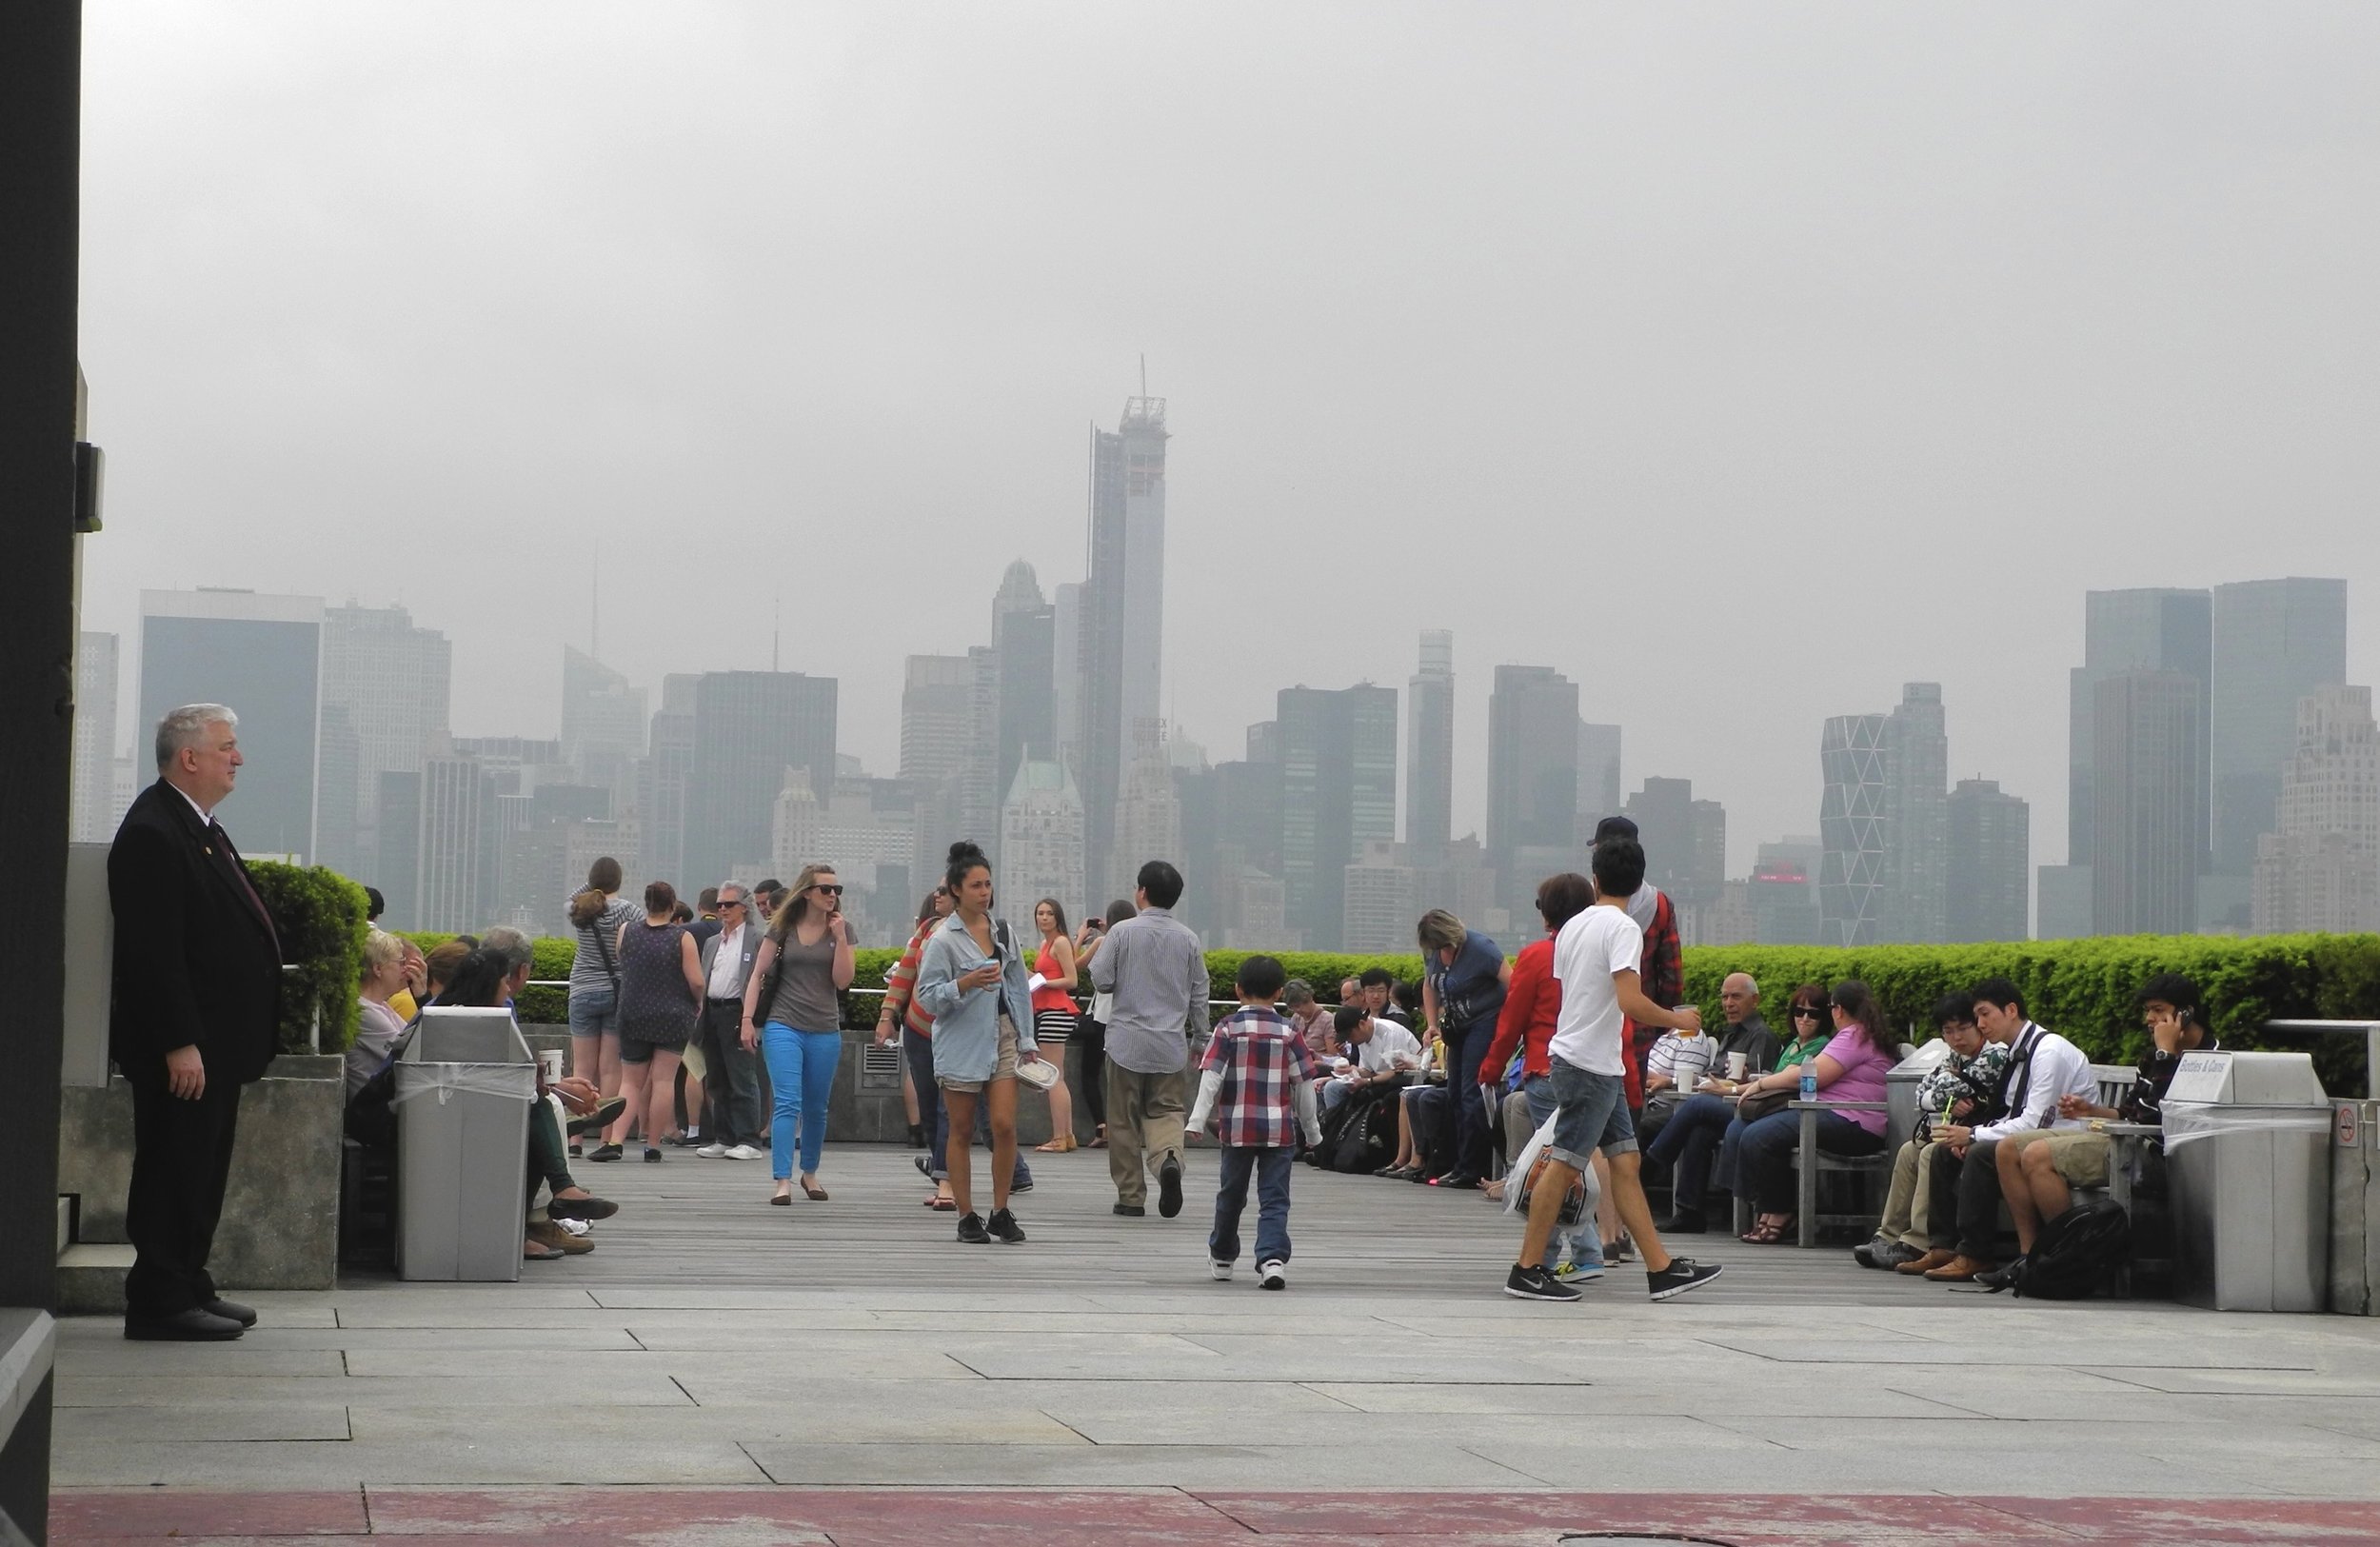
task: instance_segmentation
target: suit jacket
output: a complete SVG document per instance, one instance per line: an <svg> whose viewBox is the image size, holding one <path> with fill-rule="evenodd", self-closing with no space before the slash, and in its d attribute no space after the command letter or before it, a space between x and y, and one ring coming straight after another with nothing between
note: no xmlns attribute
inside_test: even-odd
<svg viewBox="0 0 2380 1547"><path fill-rule="evenodd" d="M199 1047L209 1081L228 1079L243 1083L259 1079L276 1052L282 961L276 931L247 877L244 863L219 825L210 832L184 795L161 780L143 792L129 807L110 848L108 870L114 931L109 1053L129 1081L164 1080L166 1054L186 1044Z"/></svg>
<svg viewBox="0 0 2380 1547"><path fill-rule="evenodd" d="M740 941L741 962L738 975L739 992L748 988L758 952L768 935L766 929L746 923ZM722 929L701 942L699 954L700 968L705 984L705 996L710 995L708 986L722 941L726 937Z"/></svg>

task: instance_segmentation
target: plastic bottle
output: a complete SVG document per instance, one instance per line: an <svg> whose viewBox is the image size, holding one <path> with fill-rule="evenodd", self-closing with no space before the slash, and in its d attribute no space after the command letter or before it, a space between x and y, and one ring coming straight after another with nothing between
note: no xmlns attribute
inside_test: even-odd
<svg viewBox="0 0 2380 1547"><path fill-rule="evenodd" d="M1816 1101L1818 1090L1815 1061L1814 1058L1799 1064L1799 1100L1806 1101Z"/></svg>

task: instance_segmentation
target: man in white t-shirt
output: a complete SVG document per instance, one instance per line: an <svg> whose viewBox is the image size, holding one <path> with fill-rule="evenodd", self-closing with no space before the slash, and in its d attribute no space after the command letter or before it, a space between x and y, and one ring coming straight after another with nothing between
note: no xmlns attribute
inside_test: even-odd
<svg viewBox="0 0 2380 1547"><path fill-rule="evenodd" d="M1597 843L1592 865L1596 902L1563 925L1555 943L1554 973L1561 987L1561 1008L1549 1046L1550 1076L1558 1111L1543 1171L1533 1186L1524 1243L1504 1288L1509 1297L1574 1301L1582 1296L1541 1266L1564 1195L1598 1147L1610 1162L1613 1197L1624 1225L1643 1253L1651 1297L1657 1301L1700 1287L1719 1275L1721 1268L1670 1256L1659 1240L1639 1180L1640 1158L1626 1101L1622 1039L1625 1021L1677 1029L1700 1027L1698 1010L1675 1011L1645 997L1638 980L1644 931L1629 915L1627 902L1642 884L1645 863L1642 846L1632 838L1614 836Z"/></svg>
<svg viewBox="0 0 2380 1547"><path fill-rule="evenodd" d="M1410 1031L1393 1021L1374 1016L1360 1006L1343 1006L1338 1011L1334 1026L1345 1047L1348 1063L1346 1069L1321 1086L1320 1098L1324 1110L1333 1109L1364 1084L1389 1083L1420 1065L1420 1044Z"/></svg>

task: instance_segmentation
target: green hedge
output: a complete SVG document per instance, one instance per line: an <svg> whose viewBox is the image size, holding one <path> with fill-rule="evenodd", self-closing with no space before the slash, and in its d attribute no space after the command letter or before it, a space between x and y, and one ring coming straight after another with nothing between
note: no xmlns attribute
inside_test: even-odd
<svg viewBox="0 0 2380 1547"><path fill-rule="evenodd" d="M2328 1089L2344 1096L2363 1091L2363 1041L2345 1037L2264 1037L2258 1028L2269 1019L2380 1019L2380 935L2300 935L2259 937L2117 937L2054 942L1840 948L1760 945L1692 947L1683 954L1687 993L1716 1021L1719 983L1732 971L1748 971L1760 982L1764 1015L1781 1027L1784 1004L1798 982L1859 978L1868 983L1903 1034L1923 1041L1934 1002L1988 976L2006 976L2018 985L2034 1019L2078 1042L2097 1062L2133 1062L2145 1041L2132 999L2146 978L2165 969L2189 973L2205 994L2211 1020L2226 1044L2311 1051ZM1378 965L1407 981L1420 975L1418 954L1368 955L1277 952L1290 975L1309 982L1327 1003L1342 980ZM535 978L566 980L575 944L568 939L538 940ZM521 1006L524 1021L565 1021L565 993L558 988L532 988ZM900 953L887 949L859 950L853 989L878 989ZM1249 951L1208 951L1212 996L1230 1001L1236 970ZM844 1024L863 1028L875 1021L876 996L845 992ZM426 949L450 936L412 935Z"/></svg>
<svg viewBox="0 0 2380 1547"><path fill-rule="evenodd" d="M327 868L298 866L273 862L251 862L248 871L274 922L285 957L299 970L285 973L281 999L280 1051L298 1053L311 1051L316 1015L320 1011L320 1050L326 1053L342 1052L352 1042L359 1021L364 941L367 932L368 901L363 887Z"/></svg>

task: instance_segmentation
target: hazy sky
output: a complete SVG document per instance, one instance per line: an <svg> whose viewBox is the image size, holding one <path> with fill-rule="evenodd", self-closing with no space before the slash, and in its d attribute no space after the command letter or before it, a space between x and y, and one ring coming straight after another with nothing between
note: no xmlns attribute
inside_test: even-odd
<svg viewBox="0 0 2380 1547"><path fill-rule="evenodd" d="M1024 555L1049 588L1082 572L1086 425L1113 423L1146 354L1149 391L1170 399L1167 698L1184 731L1228 757L1282 684L1405 684L1424 626L1457 632L1458 831L1482 820L1487 691L1497 663L1550 664L1580 682L1586 716L1625 725L1627 780L1679 774L1728 805L1733 873L1764 837L1815 830L1819 720L1891 706L1904 679L1944 684L1954 778L1983 773L2033 801L2035 861L2063 859L2067 668L2080 657L2083 589L2311 573L2349 578L2350 675L2380 679L2380 6L2330 6L739 5L103 3L88 7L83 337L95 436L109 451L109 529L88 546L86 626L136 633L138 589L210 583L402 604L455 640L457 733L554 733L563 642L587 644L591 554L602 551L604 655L633 676L769 664L771 605L783 598L783 664L842 679L842 743L883 773L895 764L902 656L982 643L1002 566Z"/></svg>

